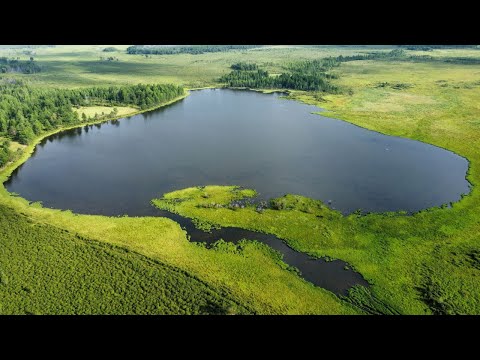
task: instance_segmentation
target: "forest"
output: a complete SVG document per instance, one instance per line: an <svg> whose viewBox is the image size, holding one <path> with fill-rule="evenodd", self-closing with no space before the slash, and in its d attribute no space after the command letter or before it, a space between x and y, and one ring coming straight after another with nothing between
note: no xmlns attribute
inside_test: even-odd
<svg viewBox="0 0 480 360"><path fill-rule="evenodd" d="M22 144L28 144L37 136L44 132L89 120L84 114L80 119L73 107L100 105L114 106L127 104L142 109L154 107L178 97L184 93L183 87L173 85L134 85L111 87L96 87L70 90L60 89L38 89L20 83L18 84L8 84L0 85L0 134ZM3 144L0 153L0 160L3 164L12 157Z"/></svg>
<svg viewBox="0 0 480 360"><path fill-rule="evenodd" d="M224 52L232 50L248 50L248 49L260 47L259 45L193 45L171 46L149 45L135 45L127 48L127 54L143 54L166 55L170 55L183 53L190 54L198 54L218 52Z"/></svg>
<svg viewBox="0 0 480 360"><path fill-rule="evenodd" d="M402 49L395 49L389 52L374 52L367 54L359 54L355 55L347 56L340 55L340 56L334 58L335 61L340 62L345 62L361 60L389 60L393 59L397 60L401 58L407 58L406 52Z"/></svg>
<svg viewBox="0 0 480 360"><path fill-rule="evenodd" d="M258 65L254 63L239 62L239 63L232 64L230 67L231 69L241 71L251 71L256 70L258 69Z"/></svg>
<svg viewBox="0 0 480 360"><path fill-rule="evenodd" d="M325 60L314 60L292 63L285 67L287 71L277 76L272 76L265 70L259 69L257 64L238 63L231 65L233 71L221 77L218 82L226 83L230 87L257 88L269 89L267 88L312 91L319 91L329 93L340 93L341 89L328 81L337 75L327 72L340 64L334 59L327 59Z"/></svg>
<svg viewBox="0 0 480 360"><path fill-rule="evenodd" d="M8 161L10 161L13 155L10 149L10 141L6 140L2 141L0 139L0 168L4 166Z"/></svg>
<svg viewBox="0 0 480 360"><path fill-rule="evenodd" d="M0 73L6 73L15 72L29 74L37 73L41 71L41 67L36 63L32 56L29 61L22 60L16 59L9 59L6 57L0 57Z"/></svg>
<svg viewBox="0 0 480 360"><path fill-rule="evenodd" d="M476 49L479 47L476 45L399 45L400 48L404 48L408 50L419 51L432 51L436 49Z"/></svg>
<svg viewBox="0 0 480 360"><path fill-rule="evenodd" d="M389 52L374 52L367 54L361 54L346 56L341 55L332 59L340 63L353 61L364 60L408 61L415 62L441 62L457 64L473 65L480 64L480 59L469 57L435 57L428 55L408 55L404 49L395 49ZM425 47L416 46L413 48L405 47L410 50L433 51L434 47L429 50Z"/></svg>

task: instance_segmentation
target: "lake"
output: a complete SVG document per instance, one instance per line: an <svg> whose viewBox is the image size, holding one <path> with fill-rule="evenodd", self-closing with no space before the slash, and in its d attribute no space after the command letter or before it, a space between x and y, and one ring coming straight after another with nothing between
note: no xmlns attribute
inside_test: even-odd
<svg viewBox="0 0 480 360"><path fill-rule="evenodd" d="M176 221L185 229L191 241L211 244L220 239L235 243L243 239L257 240L282 253L284 262L298 269L303 279L339 295L348 295L348 290L355 285L369 286L368 282L343 261L316 259L292 249L281 239L271 234L262 234L238 228L221 228L208 233L196 228L191 220L153 207L150 200L170 191L198 185L237 185L258 190L260 200L292 193L319 199L346 214L360 208L365 211L418 210L459 200L460 194L469 192L469 184L465 179L468 163L464 158L443 149L416 141L388 136L366 130L348 123L313 114L320 108L280 98L280 94L265 94L247 91L211 89L192 92L186 99L161 109L119 120L66 131L50 136L37 146L32 157L15 171L5 185L10 192L14 192L31 201L42 201L44 206L91 214L143 216L164 216Z"/></svg>
<svg viewBox="0 0 480 360"><path fill-rule="evenodd" d="M196 185L236 185L256 189L263 200L291 193L331 202L330 206L347 213L360 209L373 212L403 210L414 211L459 200L461 194L470 192L465 176L468 166L466 159L446 150L413 140L383 135L348 123L314 114L320 108L280 98L280 94L265 94L256 92L221 89L192 91L190 96L181 101L161 109L112 122L70 130L51 136L38 145L32 157L16 171L5 185L9 191L14 192L31 201L42 201L44 206L72 210L79 213L114 215L155 215L157 211L150 203L151 199L161 197L163 193Z"/></svg>

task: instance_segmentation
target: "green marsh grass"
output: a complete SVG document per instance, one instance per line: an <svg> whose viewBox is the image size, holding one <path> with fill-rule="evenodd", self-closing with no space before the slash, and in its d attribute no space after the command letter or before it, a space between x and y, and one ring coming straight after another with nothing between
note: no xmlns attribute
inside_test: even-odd
<svg viewBox="0 0 480 360"><path fill-rule="evenodd" d="M333 70L340 76L331 81L352 91L341 95L326 95L291 91L290 98L318 105L328 111L322 114L387 134L411 138L451 150L469 160L468 179L473 186L472 192L448 208L433 208L411 215L396 213L343 216L314 200L291 195L283 199L282 210L267 210L260 214L249 208L237 210L198 208L194 205L205 200L196 189L166 195L157 205L210 224L237 226L275 234L287 240L293 248L318 256L325 256L345 260L372 283L371 292L354 291L352 302L387 313L418 314L480 314L480 272L478 251L480 238L480 136L480 86L480 66L438 62L351 61ZM327 291L315 287L284 268L280 259L259 243L247 242L238 250L222 244L211 250L187 241L185 232L173 221L160 218L115 218L85 215L33 206L20 197L11 195L0 186L0 205L8 207L12 213L25 216L35 226L54 226L76 235L129 250L186 272L214 289L227 289L231 297L256 313L319 314L363 313ZM238 62L255 62L272 73L279 73L291 61L360 53L372 50L364 47L348 48L343 47L299 48L285 47L200 55L177 55L144 57L116 52L119 62L101 62L101 49L96 47L61 47L53 49L37 49L36 60L45 70L33 75L5 74L0 77L21 78L35 86L65 87L160 82L171 82L193 88L218 86L216 79L229 71L230 64ZM477 49L432 50L428 55L436 57L480 57ZM229 188L216 187L207 189L220 203L236 195ZM5 181L14 168L29 157L32 145L26 148L23 158L0 172L0 181ZM167 199L188 193L186 200L178 204L168 203ZM378 83L409 84L409 87L378 87ZM4 272L1 281L11 283L11 276ZM34 266L34 262L25 260L27 266ZM14 50L0 50L0 57L3 53Z"/></svg>

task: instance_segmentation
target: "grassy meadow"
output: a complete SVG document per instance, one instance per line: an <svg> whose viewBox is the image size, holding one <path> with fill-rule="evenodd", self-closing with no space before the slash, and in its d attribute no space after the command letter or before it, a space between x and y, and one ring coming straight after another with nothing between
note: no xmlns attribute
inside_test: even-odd
<svg viewBox="0 0 480 360"><path fill-rule="evenodd" d="M352 90L347 94L329 95L292 91L290 98L320 106L328 111L322 114L387 134L406 137L443 147L467 158L470 163L468 179L473 186L470 194L448 208L433 208L411 215L395 213L343 216L317 201L293 195L280 199L283 210L266 210L260 214L250 208L234 210L197 207L206 201L225 203L240 195L230 188L217 186L179 190L156 200L156 205L199 220L224 226L235 226L274 234L286 240L293 248L317 256L326 256L347 261L372 284L371 291L352 294L353 302L372 307L377 300L403 314L480 314L480 193L477 186L480 182L480 66L439 62L369 61L346 62L333 70L339 77L332 82ZM277 254L269 248L256 242L244 242L240 246L211 249L189 242L179 225L168 219L93 216L45 208L8 193L2 185L0 191L1 228L0 233L0 313L95 313L99 307L110 313L201 313L206 311L201 305L213 301L212 312L276 314L360 314L364 311L329 292L312 285L288 270ZM284 65L297 60L364 53L373 50L363 47L276 47L197 55L129 55L123 52L103 53L103 46L60 46L56 48L35 49L35 58L44 71L36 74L0 74L0 78L20 78L33 86L67 88L144 83L175 83L191 88L215 86L218 77L228 72L231 64L240 61L253 62L273 73L279 73ZM436 58L459 57L480 58L480 49L442 49L425 52L409 50L409 54L428 55ZM84 283L81 292L88 299L103 286L109 287L98 302L90 301L81 306L76 304L75 287L61 288L66 280ZM150 288L175 298L161 306L151 298L153 290L136 311L131 308L142 288ZM194 288L199 300L197 307L181 307L191 298L184 291L172 292L166 279L184 278L186 289ZM0 171L0 182L4 182L17 166L29 158L33 145L26 147L21 158ZM85 276L77 275L68 269L82 262L92 263L92 269L101 269L96 277L84 270ZM0 49L0 56L18 56L28 59L21 49ZM65 299L57 309L50 304L51 294L60 291ZM132 281L122 285L120 270L133 267ZM27 300L22 298L22 287L32 290ZM114 56L119 61L100 61L101 57ZM47 265L42 256L31 254L44 254L53 261ZM134 109L119 109L119 117ZM403 89L395 88L397 83L408 84ZM45 274L33 279L31 273ZM389 46L374 51L390 51ZM179 198L184 201L177 203L170 200ZM100 110L79 109L95 113ZM127 46L114 46L122 51ZM108 299L117 299L109 306ZM124 300L118 300L118 292Z"/></svg>
<svg viewBox="0 0 480 360"><path fill-rule="evenodd" d="M104 115L108 115L112 112L113 108L106 106L83 106L76 109L75 110L81 117L83 113L88 118L94 118L95 114L97 114L100 116ZM138 112L138 109L133 108L129 107L116 107L117 111L117 116L126 116Z"/></svg>
<svg viewBox="0 0 480 360"><path fill-rule="evenodd" d="M213 287L184 272L126 249L87 239L47 224L36 224L26 217L14 213L7 207L0 205L0 313L9 314L205 314L247 314L252 312L232 297L227 290ZM16 231L10 231L13 225Z"/></svg>
<svg viewBox="0 0 480 360"><path fill-rule="evenodd" d="M242 51L235 51L194 55L190 54L166 55L130 55L122 51L105 53L101 50L107 46L60 46L56 48L37 48L33 56L42 68L42 72L34 74L8 74L8 77L15 77L20 78L33 85L70 88L145 83L173 83L190 88L194 88L218 85L216 79L230 71L229 66L233 63L240 61L255 62L273 73L279 73L283 64L300 60L331 56L350 55L370 51L364 47L352 48L341 47L333 49L328 47L318 49L298 47L272 47L253 49ZM13 56L18 57L22 60L28 60L31 55L27 55L18 49L0 49L0 56ZM99 60L111 56L119 59L117 61ZM127 46L113 45L123 51Z"/></svg>

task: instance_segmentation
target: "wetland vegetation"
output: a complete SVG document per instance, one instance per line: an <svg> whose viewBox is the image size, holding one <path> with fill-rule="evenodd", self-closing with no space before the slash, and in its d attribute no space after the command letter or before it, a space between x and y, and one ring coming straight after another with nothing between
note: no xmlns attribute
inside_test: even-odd
<svg viewBox="0 0 480 360"><path fill-rule="evenodd" d="M127 48L127 54L147 54L162 55L185 54L199 54L215 52L224 52L232 50L246 50L259 47L261 46L256 45L192 45L170 46L141 45L135 45Z"/></svg>
<svg viewBox="0 0 480 360"><path fill-rule="evenodd" d="M214 288L185 272L125 249L89 239L46 224L38 224L2 205L0 209L0 309L3 314L212 314L234 314L251 313L252 311L239 303L226 289Z"/></svg>
<svg viewBox="0 0 480 360"><path fill-rule="evenodd" d="M9 112L3 116L0 156L4 158L0 181L5 182L19 165L28 159L42 138L68 127L83 126L82 112L89 122L107 120L99 117L88 119L89 106L118 108L115 117L121 117L120 107L142 110L142 101L123 102L112 98L87 103L66 102L62 108L67 122L51 116L37 116L52 126L35 133L31 108L42 114L44 109L52 109L48 103L32 101L36 94L51 94L58 101L80 94L110 94L109 87L119 88L139 84L171 84L178 89L223 85L218 80L233 71L259 71L230 67L239 63L253 64L272 77L293 73L291 69L341 57L360 57L329 68L326 80L342 92L290 89L288 98L327 109L321 114L386 134L420 141L455 152L469 161L467 178L472 186L470 192L458 201L409 214L403 211L364 214L358 212L342 215L327 202L295 194L279 196L258 212L258 205L228 206L256 194L253 190L207 184L212 186L179 188L156 196L155 206L193 219L203 227L235 227L276 235L294 249L312 256L343 260L369 282L369 286L353 287L346 296L338 296L303 279L283 261L279 253L254 239L232 243L219 241L210 247L188 241L186 232L173 220L156 216L125 217L77 214L70 211L48 208L0 188L0 304L2 313L183 313L334 314L480 314L480 272L478 250L480 227L480 194L477 189L480 178L480 135L478 99L480 95L479 49L475 47L433 48L428 51L429 58L410 58L425 55L425 49L401 47L404 56L387 55L396 48L340 47L266 47L191 54L126 54L127 46L113 45L118 62L97 61L106 46L35 48L35 60L43 71L36 73L9 72L0 75L7 101L1 106ZM30 61L23 48L1 48L0 56ZM166 99L148 104L146 96L143 109L167 103ZM16 132L8 132L12 118ZM17 105L22 109L20 117L14 111ZM52 296L62 300L54 304Z"/></svg>

